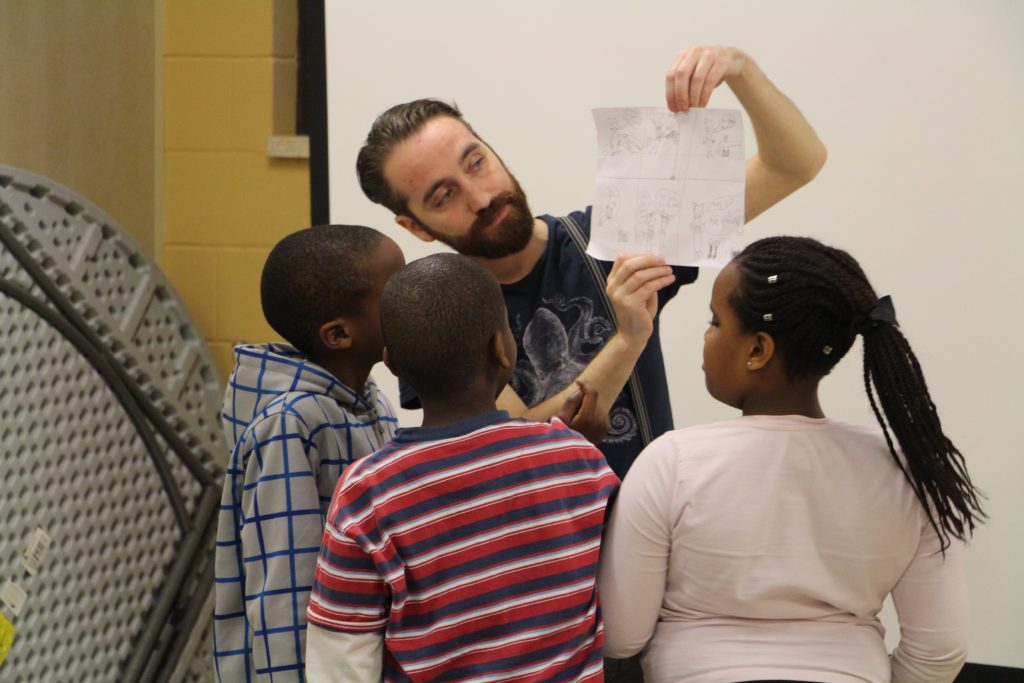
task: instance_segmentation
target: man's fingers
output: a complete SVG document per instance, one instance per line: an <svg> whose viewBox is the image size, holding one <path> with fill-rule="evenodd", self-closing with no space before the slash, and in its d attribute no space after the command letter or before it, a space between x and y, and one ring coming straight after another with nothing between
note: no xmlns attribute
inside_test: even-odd
<svg viewBox="0 0 1024 683"><path fill-rule="evenodd" d="M577 414L584 416L592 416L596 414L596 406L598 398L598 391L591 389L586 389L582 394L582 399L581 404L577 412Z"/></svg>
<svg viewBox="0 0 1024 683"><path fill-rule="evenodd" d="M558 413L558 417L567 424L570 424L576 417L584 401L584 392L582 388L577 386L575 390L565 399Z"/></svg>
<svg viewBox="0 0 1024 683"><path fill-rule="evenodd" d="M666 77L666 98L668 107L672 112L687 111L691 105L689 97L689 83L696 61L694 50L682 50L678 55Z"/></svg>
<svg viewBox="0 0 1024 683"><path fill-rule="evenodd" d="M674 281L675 275L669 265L643 268L632 272L629 276L616 283L614 287L610 282L607 289L609 296L616 294L620 296L629 296L639 292L643 293L644 290L657 291Z"/></svg>
<svg viewBox="0 0 1024 683"><path fill-rule="evenodd" d="M704 53L696 65L689 83L688 98L691 107L703 107L702 93L704 89L707 76L711 68L714 59L711 55Z"/></svg>
<svg viewBox="0 0 1024 683"><path fill-rule="evenodd" d="M635 272L654 267L668 267L664 259L660 256L652 254L620 254L617 258L608 277L608 284L623 282L629 279Z"/></svg>
<svg viewBox="0 0 1024 683"><path fill-rule="evenodd" d="M629 260L636 256L636 254L622 252L618 254L613 264L609 277L612 277L617 275Z"/></svg>
<svg viewBox="0 0 1024 683"><path fill-rule="evenodd" d="M726 65L720 61L716 61L708 73L703 85L703 88L699 97L699 107L707 107L714 89L721 83L726 71Z"/></svg>
<svg viewBox="0 0 1024 683"><path fill-rule="evenodd" d="M671 112L685 112L694 107L707 107L713 90L727 78L740 74L747 58L744 54L733 48L696 46L679 51L666 75L666 102Z"/></svg>
<svg viewBox="0 0 1024 683"><path fill-rule="evenodd" d="M577 384L582 401L572 421L569 426L577 431L594 444L599 444L608 432L610 426L607 413L598 414L597 402L599 397L599 392L590 387L584 380L578 379Z"/></svg>
<svg viewBox="0 0 1024 683"><path fill-rule="evenodd" d="M645 297L656 293L665 287L673 283L675 279L675 274L670 272L667 276L663 276L658 278L652 279L644 283L642 287L638 288L637 292Z"/></svg>

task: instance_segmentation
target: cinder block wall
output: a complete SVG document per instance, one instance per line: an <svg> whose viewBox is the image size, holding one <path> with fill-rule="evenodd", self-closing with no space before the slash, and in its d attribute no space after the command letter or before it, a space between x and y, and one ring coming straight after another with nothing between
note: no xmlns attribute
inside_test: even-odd
<svg viewBox="0 0 1024 683"><path fill-rule="evenodd" d="M163 105L163 233L161 263L208 341L223 378L232 369L231 346L241 341L257 342L278 339L263 319L259 303L259 275L268 250L283 236L310 224L308 161L272 159L266 153L268 136L294 134L297 17L296 0L164 0Z"/></svg>

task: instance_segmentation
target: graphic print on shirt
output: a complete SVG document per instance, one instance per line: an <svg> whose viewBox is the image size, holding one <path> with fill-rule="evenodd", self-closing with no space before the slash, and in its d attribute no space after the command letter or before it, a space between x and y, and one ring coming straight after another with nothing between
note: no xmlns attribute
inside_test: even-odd
<svg viewBox="0 0 1024 683"><path fill-rule="evenodd" d="M518 314L511 322L514 335L519 345L517 365L510 385L528 406L536 405L570 384L598 353L615 329L608 318L594 312L594 302L586 297L567 298L559 296L541 299L542 306L525 323ZM625 394L619 394L609 414L611 428L604 441L614 443L629 441L637 434L638 428L636 419L631 407L626 404Z"/></svg>

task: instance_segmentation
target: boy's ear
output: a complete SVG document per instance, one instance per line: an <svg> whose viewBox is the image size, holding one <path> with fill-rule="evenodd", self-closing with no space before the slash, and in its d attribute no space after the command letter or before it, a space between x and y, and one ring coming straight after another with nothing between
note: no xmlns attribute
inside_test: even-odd
<svg viewBox="0 0 1024 683"><path fill-rule="evenodd" d="M390 359L388 347L384 346L382 350L382 360L385 365L391 373L397 377L400 375L393 366Z"/></svg>
<svg viewBox="0 0 1024 683"><path fill-rule="evenodd" d="M507 371L512 369L514 361L510 356L507 339L504 331L497 331L493 336L491 340L491 351L498 366Z"/></svg>
<svg viewBox="0 0 1024 683"><path fill-rule="evenodd" d="M413 218L403 215L396 215L394 218L395 222L422 241L427 242L432 242L435 238L422 228L418 222Z"/></svg>
<svg viewBox="0 0 1024 683"><path fill-rule="evenodd" d="M751 370L757 370L766 367L773 357L775 348L774 341L771 335L763 331L759 331L753 335L753 340L748 355L747 367Z"/></svg>
<svg viewBox="0 0 1024 683"><path fill-rule="evenodd" d="M324 347L331 351L345 350L352 346L353 340L347 322L344 318L337 318L323 324L319 329L319 338Z"/></svg>

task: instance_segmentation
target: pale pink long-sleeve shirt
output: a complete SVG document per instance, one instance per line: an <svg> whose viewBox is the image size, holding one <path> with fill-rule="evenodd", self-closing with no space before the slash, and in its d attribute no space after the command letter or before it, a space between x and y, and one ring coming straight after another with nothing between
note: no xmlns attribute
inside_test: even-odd
<svg viewBox="0 0 1024 683"><path fill-rule="evenodd" d="M643 660L647 683L723 683L759 679L784 679L842 683L854 682L937 683L952 681L966 658L968 607L958 542L943 554L923 509L888 450L879 430L799 416L753 416L670 432L652 443L637 459L622 485L602 550L600 593L606 633L606 657L626 657L647 647ZM890 592L899 618L902 639L890 658L877 615Z"/></svg>

